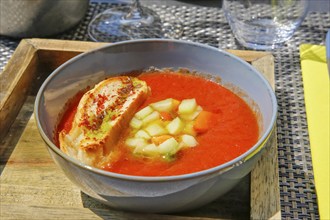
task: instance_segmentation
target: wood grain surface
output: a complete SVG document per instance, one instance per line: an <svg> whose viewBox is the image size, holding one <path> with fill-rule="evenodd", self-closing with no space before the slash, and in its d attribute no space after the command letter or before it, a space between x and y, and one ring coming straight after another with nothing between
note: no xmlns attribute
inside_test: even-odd
<svg viewBox="0 0 330 220"><path fill-rule="evenodd" d="M4 72L7 76L9 86L5 89L6 95L1 98L0 115L7 125L1 127L1 133L5 137L1 144L1 186L0 219L51 219L55 218L68 219L197 219L238 219L244 219L248 218L255 219L281 219L280 208L276 133L272 136L266 151L252 172L236 187L226 195L199 209L183 213L177 213L170 215L131 213L112 209L96 201L83 193L65 177L64 173L58 168L49 155L45 145L38 133L32 113L35 92L48 74L58 66L70 58L82 52L106 45L105 43L99 43L72 41L35 39L26 39L21 42ZM240 51L229 51L232 53L243 58L265 74L266 78L274 85L274 60L271 54L262 52ZM20 89L29 87L32 82L34 83L30 92L20 93ZM10 114L6 113L11 109L16 110ZM14 99L16 104L11 104Z"/></svg>

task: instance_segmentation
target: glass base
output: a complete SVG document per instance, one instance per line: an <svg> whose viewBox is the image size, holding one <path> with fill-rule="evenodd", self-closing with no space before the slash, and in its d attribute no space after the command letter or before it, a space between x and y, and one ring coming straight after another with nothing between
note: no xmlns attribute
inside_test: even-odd
<svg viewBox="0 0 330 220"><path fill-rule="evenodd" d="M238 40L239 43L243 46L249 49L257 50L270 51L274 49L279 48L283 46L284 42L282 43L270 44L266 44L254 43L242 41Z"/></svg>
<svg viewBox="0 0 330 220"><path fill-rule="evenodd" d="M143 14L133 15L129 14L131 8L127 6L115 8L113 9L109 9L97 15L90 23L88 27L88 32L89 36L93 41L102 42L111 42L135 39L156 38L178 38L181 36L183 29L181 22L175 19L169 21L161 18L154 12L148 8L142 7Z"/></svg>

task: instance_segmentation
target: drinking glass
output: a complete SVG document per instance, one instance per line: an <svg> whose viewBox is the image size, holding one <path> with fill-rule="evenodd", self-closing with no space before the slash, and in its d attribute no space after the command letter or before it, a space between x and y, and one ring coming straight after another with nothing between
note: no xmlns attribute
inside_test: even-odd
<svg viewBox="0 0 330 220"><path fill-rule="evenodd" d="M183 29L182 25L178 18L173 15L162 19L152 10L141 5L139 0L134 0L132 4L128 6L119 6L108 9L94 17L88 27L88 33L90 38L95 41L102 42L111 42L125 40L149 38L177 38L181 36Z"/></svg>
<svg viewBox="0 0 330 220"><path fill-rule="evenodd" d="M225 16L232 30L235 37L239 43L246 47L258 50L270 50L278 47L291 38L296 30L304 19L308 10L308 0L223 0L223 8Z"/></svg>

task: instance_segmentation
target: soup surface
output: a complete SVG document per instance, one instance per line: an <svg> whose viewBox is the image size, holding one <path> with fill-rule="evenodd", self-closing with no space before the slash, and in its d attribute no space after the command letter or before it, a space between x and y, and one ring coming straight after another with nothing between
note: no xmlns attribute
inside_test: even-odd
<svg viewBox="0 0 330 220"><path fill-rule="evenodd" d="M151 90L151 94L140 108L140 110L152 103L171 98L181 101L185 99L195 99L198 104L206 111L212 113L212 118L209 122L207 131L196 134L197 146L182 149L177 152L174 157L169 160L164 160L157 158L137 156L125 142L129 133L128 128L122 132L122 135L117 144L113 149L116 156L105 166L101 168L112 172L131 175L144 176L167 176L185 174L203 170L222 164L231 160L245 152L257 142L259 134L259 130L257 120L255 115L249 106L239 97L229 90L214 82L201 77L188 74L182 74L169 71L158 72L156 71L140 75L138 78L145 81ZM79 94L72 101L58 126L58 133L62 130L66 131L70 130L73 118L80 98L83 94Z"/></svg>

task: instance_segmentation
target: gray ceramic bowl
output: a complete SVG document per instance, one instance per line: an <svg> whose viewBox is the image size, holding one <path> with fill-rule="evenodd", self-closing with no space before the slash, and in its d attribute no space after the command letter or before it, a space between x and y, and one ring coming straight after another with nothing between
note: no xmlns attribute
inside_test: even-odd
<svg viewBox="0 0 330 220"><path fill-rule="evenodd" d="M263 76L248 63L228 53L206 45L176 40L155 40L151 39L122 42L109 45L99 49L82 54L70 60L55 70L44 82L37 96L35 104L35 116L40 133L47 145L48 151L58 166L60 166L68 178L78 186L84 192L92 197L113 207L126 210L145 212L176 212L196 208L213 200L230 190L245 176L250 172L262 153L265 145L273 129L276 117L277 107L276 99L273 90ZM202 171L183 175L163 177L151 177L131 176L108 172L88 166L66 155L57 148L53 141L54 130L59 114L67 100L87 85L93 85L106 76L147 68L151 66L162 68L168 67L177 68L183 67L201 72L213 74L221 77L223 83L228 83L236 85L248 95L259 107L260 114L262 118L260 140L245 153L227 163Z"/></svg>

